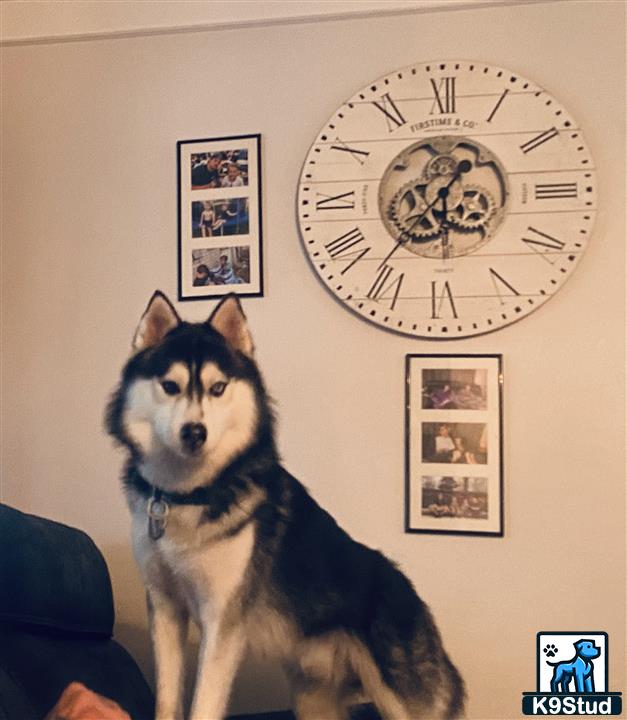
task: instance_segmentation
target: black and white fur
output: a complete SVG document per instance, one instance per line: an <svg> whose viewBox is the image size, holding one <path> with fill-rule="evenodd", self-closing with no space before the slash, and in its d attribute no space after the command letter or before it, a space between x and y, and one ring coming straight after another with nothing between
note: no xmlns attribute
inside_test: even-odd
<svg viewBox="0 0 627 720"><path fill-rule="evenodd" d="M416 594L409 580L385 556L351 539L279 463L273 435L273 418L261 376L254 360L253 343L237 297L227 296L205 324L182 322L168 299L158 291L152 298L135 334L134 349L108 408L107 428L129 453L124 480L132 518L133 547L146 587L156 666L157 719L183 718L184 658L189 619L200 628L201 642L190 719L217 720L225 716L232 681L247 645L283 663L293 683L295 712L300 720L334 720L347 717L348 705L360 696L371 700L385 720L458 717L463 713L464 687L460 676L448 657L428 608ZM170 506L160 538L149 535L147 508L155 492Z"/></svg>

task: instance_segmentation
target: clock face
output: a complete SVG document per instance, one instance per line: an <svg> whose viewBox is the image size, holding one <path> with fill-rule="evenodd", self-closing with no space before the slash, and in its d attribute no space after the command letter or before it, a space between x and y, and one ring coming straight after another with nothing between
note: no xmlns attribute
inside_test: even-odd
<svg viewBox="0 0 627 720"><path fill-rule="evenodd" d="M307 156L300 179L298 199L299 223L304 246L319 277L340 301L367 320L389 329L414 336L440 339L465 337L492 331L520 319L547 301L570 276L586 248L596 212L596 182L593 161L578 124L560 103L535 84L509 70L467 61L443 61L418 64L375 80L338 109L321 130Z"/></svg>

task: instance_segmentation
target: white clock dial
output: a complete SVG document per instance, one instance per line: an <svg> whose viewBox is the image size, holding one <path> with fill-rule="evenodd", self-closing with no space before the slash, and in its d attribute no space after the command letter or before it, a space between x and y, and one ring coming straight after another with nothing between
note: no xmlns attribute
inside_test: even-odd
<svg viewBox="0 0 627 720"><path fill-rule="evenodd" d="M596 214L596 182L593 161L576 120L553 98L532 82L506 69L466 61L445 61L416 64L374 81L338 109L321 130L305 160L299 184L298 211L303 245L320 279L339 300L362 317L385 328L414 336L440 339L465 337L492 331L520 319L547 301L572 273L586 247Z"/></svg>

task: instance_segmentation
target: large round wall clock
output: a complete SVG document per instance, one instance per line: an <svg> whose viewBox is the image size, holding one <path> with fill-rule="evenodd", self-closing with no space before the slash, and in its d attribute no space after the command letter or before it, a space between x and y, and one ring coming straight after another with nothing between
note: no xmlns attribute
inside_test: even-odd
<svg viewBox="0 0 627 720"><path fill-rule="evenodd" d="M400 333L427 338L461 338L495 330L526 316L556 293L572 273L586 248L595 217L596 191L594 163L577 122L559 102L534 83L509 70L471 61L436 61L404 68L372 82L340 107L324 125L306 157L299 184L298 211L303 245L320 279L341 302L367 320Z"/></svg>

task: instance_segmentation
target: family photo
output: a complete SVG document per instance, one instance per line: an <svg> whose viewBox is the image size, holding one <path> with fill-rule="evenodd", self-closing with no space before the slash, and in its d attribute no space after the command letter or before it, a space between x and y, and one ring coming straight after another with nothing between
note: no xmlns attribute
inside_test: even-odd
<svg viewBox="0 0 627 720"><path fill-rule="evenodd" d="M487 444L487 427L485 423L438 423L428 422L422 424L422 462L433 463L474 464L486 464L488 451Z"/></svg>
<svg viewBox="0 0 627 720"><path fill-rule="evenodd" d="M464 477L458 478L442 476L422 476L421 511L423 516L438 518L451 517L485 520L488 516L488 478L476 477Z"/></svg>
<svg viewBox="0 0 627 720"><path fill-rule="evenodd" d="M250 248L246 246L233 246L235 247L222 248L200 249L192 251L193 281L193 286L230 285L246 284L250 282Z"/></svg>
<svg viewBox="0 0 627 720"><path fill-rule="evenodd" d="M422 374L422 409L471 410L487 410L487 369L461 369L437 368L435 369L423 369Z"/></svg>
<svg viewBox="0 0 627 720"><path fill-rule="evenodd" d="M212 188L239 187L248 185L248 149L237 149L224 151L197 153L191 155L191 185L193 190Z"/></svg>
<svg viewBox="0 0 627 720"><path fill-rule="evenodd" d="M249 234L249 206L247 197L227 199L192 201L192 238L206 237Z"/></svg>

